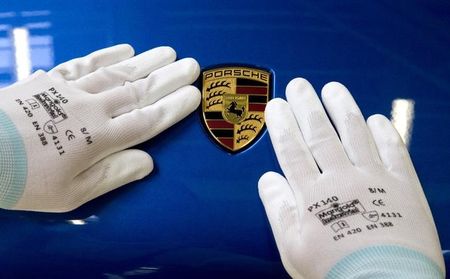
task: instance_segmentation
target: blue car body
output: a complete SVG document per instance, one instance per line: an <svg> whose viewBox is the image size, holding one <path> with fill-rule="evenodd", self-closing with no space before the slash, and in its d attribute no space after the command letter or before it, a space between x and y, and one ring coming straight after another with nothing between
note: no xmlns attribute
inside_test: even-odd
<svg viewBox="0 0 450 279"><path fill-rule="evenodd" d="M336 80L348 86L366 117L374 113L391 114L393 101L400 98L415 101L410 151L434 216L447 266L450 262L450 186L449 182L450 152L450 90L450 18L450 3L446 1L270 1L263 0L229 1L131 0L63 1L3 1L0 7L0 85L5 86L16 80L12 32L13 28L27 28L30 35L32 69L49 69L60 63L118 43L131 43L138 53L160 45L169 45L176 49L179 57L195 57L204 68L219 64L247 64L269 69L273 72L273 97L284 97L284 89L289 80L298 76L308 79L318 91L326 82ZM274 240L257 191L257 180L266 170L280 171L266 131L251 147L235 154L228 153L211 139L202 124L199 110L155 138L137 146L150 153L155 162L155 169L150 176L105 195L74 211L62 214L51 214L0 210L0 278L289 278L282 266Z"/></svg>

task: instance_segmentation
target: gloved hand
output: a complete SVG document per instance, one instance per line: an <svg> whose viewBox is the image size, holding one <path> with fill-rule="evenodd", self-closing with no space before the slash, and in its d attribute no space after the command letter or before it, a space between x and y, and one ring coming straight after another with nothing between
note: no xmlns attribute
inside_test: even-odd
<svg viewBox="0 0 450 279"><path fill-rule="evenodd" d="M154 137L195 110L200 101L200 92L194 87L189 85L199 76L199 65L194 59L188 58L175 62L176 54L171 47L159 47L135 56L133 48L128 45L117 45L62 64L48 72L38 71L28 78L0 91L0 207L10 209L55 212L65 212L76 208L84 203L118 187L148 175L153 169L152 159L147 153L134 149L125 149Z"/></svg>
<svg viewBox="0 0 450 279"><path fill-rule="evenodd" d="M287 102L281 99L274 99L268 103L265 113L269 134L278 160L285 177L273 172L264 173L259 182L259 193L262 200L285 268L292 277L309 279L322 278L443 278L445 270L438 237L430 210L406 148L397 132L388 119L381 115L373 115L365 122L361 112L346 88L337 82L328 83L322 90L322 101L336 129L331 124L313 88L306 80L299 78L291 81L286 90Z"/></svg>

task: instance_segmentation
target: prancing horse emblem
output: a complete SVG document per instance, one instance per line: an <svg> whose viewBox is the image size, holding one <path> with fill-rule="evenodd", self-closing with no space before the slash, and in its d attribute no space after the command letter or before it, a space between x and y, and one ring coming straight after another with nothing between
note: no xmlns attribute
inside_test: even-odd
<svg viewBox="0 0 450 279"><path fill-rule="evenodd" d="M225 109L222 112L223 118L227 121L233 124L239 124L246 117L248 109L248 96L244 95L232 94L223 94L223 105Z"/></svg>
<svg viewBox="0 0 450 279"><path fill-rule="evenodd" d="M226 110L228 113L235 114L238 118L242 118L242 116L245 111L245 107L243 106L242 105L242 109L237 109L238 104L237 103L236 101L232 101L230 105L228 106Z"/></svg>
<svg viewBox="0 0 450 279"><path fill-rule="evenodd" d="M216 143L233 153L244 149L250 146L261 133L265 126L264 115L264 110L271 94L271 72L267 70L253 67L233 66L211 68L203 71L202 78L202 115L203 121L210 135Z"/></svg>

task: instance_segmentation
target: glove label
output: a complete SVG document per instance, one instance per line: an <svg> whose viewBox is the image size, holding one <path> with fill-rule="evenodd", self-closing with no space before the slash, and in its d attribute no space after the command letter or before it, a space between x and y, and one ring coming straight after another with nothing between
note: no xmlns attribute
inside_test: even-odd
<svg viewBox="0 0 450 279"><path fill-rule="evenodd" d="M342 204L336 203L332 204L332 206L316 213L316 217L321 221L324 226L332 222L349 216L361 213L362 205L360 203L358 199L353 200L341 203Z"/></svg>
<svg viewBox="0 0 450 279"><path fill-rule="evenodd" d="M336 241L347 238L356 234L363 234L375 230L392 228L399 221L403 218L403 213L393 210L393 205L389 200L389 196L387 192L384 188L367 188L369 196L366 198L345 198L335 195L312 203L306 210L311 214L324 226L329 227L332 239Z"/></svg>
<svg viewBox="0 0 450 279"><path fill-rule="evenodd" d="M64 122L69 118L68 114L64 108L69 102L69 98L58 92L58 90L51 86L50 88L43 90L36 94L31 94L31 96L26 98L16 98L15 101L23 110L27 119L29 119L32 126L36 132L38 138L42 146L53 146L59 156L64 156L66 153L66 146L80 138L81 141L85 141L86 145L92 144L93 140L92 136L86 127L81 127L77 129L69 128L68 123Z"/></svg>
<svg viewBox="0 0 450 279"><path fill-rule="evenodd" d="M42 106L47 112L54 122L58 123L68 118L67 114L64 111L61 105L60 104L61 101L53 99L48 92L42 92L33 96ZM36 109L39 108L39 104L34 101L33 99L30 99L26 101L29 103L33 103L32 108ZM50 88L48 91L53 93L57 92L54 88ZM66 104L68 100L64 98Z"/></svg>

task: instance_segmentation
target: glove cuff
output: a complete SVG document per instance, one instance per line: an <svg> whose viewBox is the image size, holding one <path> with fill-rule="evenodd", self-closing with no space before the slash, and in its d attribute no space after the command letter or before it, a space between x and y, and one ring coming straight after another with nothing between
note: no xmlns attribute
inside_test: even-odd
<svg viewBox="0 0 450 279"><path fill-rule="evenodd" d="M398 246L374 246L359 250L347 256L336 264L330 271L325 278L328 279L338 279L343 278L347 279L356 278L395 278L400 279L405 278L434 278L432 279L444 278L444 274L436 263L420 252L410 249Z"/></svg>
<svg viewBox="0 0 450 279"><path fill-rule="evenodd" d="M0 109L0 208L10 209L15 205L22 195L25 187L27 175L27 159L26 152L23 140L18 131L15 125L7 115Z"/></svg>

